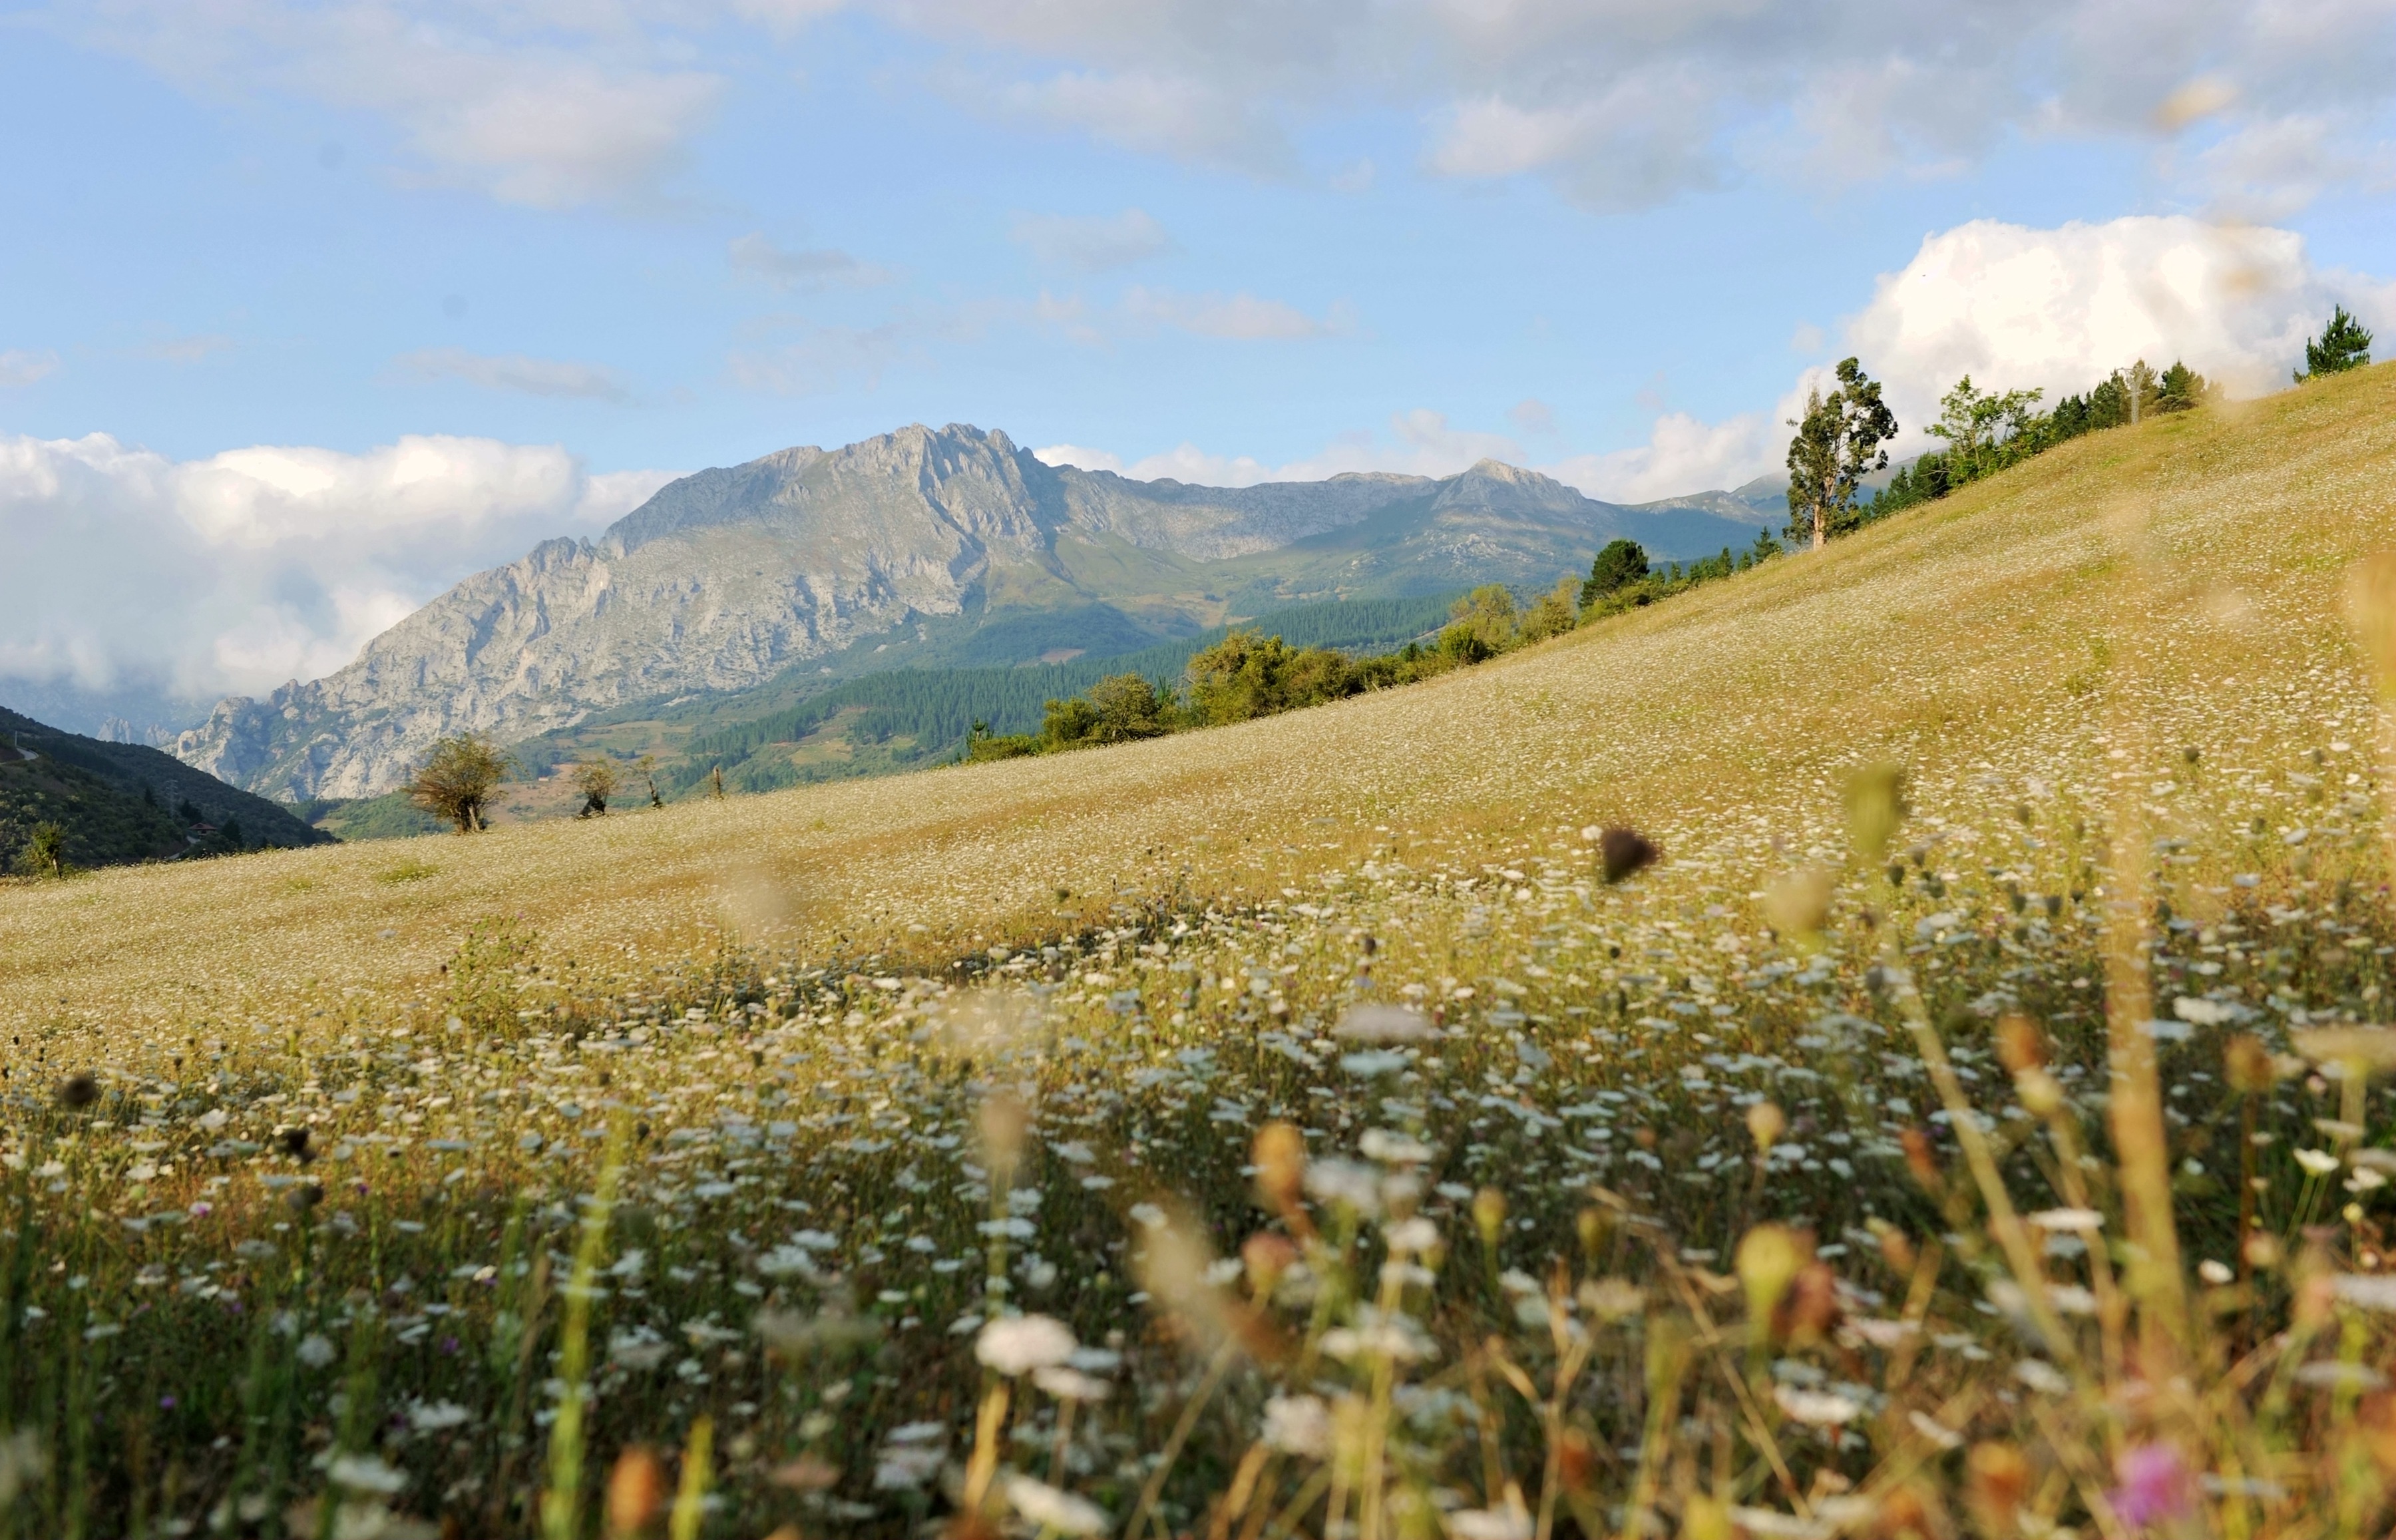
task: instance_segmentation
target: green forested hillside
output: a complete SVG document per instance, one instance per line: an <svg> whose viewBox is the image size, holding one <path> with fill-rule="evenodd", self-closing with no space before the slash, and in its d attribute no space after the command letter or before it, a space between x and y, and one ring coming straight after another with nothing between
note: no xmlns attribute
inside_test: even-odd
<svg viewBox="0 0 2396 1540"><path fill-rule="evenodd" d="M589 752L659 754L660 789L669 797L687 792L721 770L728 790L747 791L892 772L954 755L977 721L1002 734L1035 731L1049 699L1078 695L1109 674L1138 673L1164 683L1177 682L1191 655L1221 640L1231 627L1218 626L1179 640L1054 663L950 668L898 667L817 683L817 676L800 670L751 692L622 713L537 740L516 750L527 773L536 775ZM1360 652L1389 650L1435 631L1445 620L1454 594L1322 603L1285 607L1239 622L1240 627L1280 636L1293 646L1323 646Z"/></svg>
<svg viewBox="0 0 2396 1540"><path fill-rule="evenodd" d="M16 712L0 708L0 870L14 865L41 824L57 823L65 833L65 859L73 866L91 867L272 846L287 847L328 842L333 838L265 799L236 790L153 748L99 740L58 730Z"/></svg>

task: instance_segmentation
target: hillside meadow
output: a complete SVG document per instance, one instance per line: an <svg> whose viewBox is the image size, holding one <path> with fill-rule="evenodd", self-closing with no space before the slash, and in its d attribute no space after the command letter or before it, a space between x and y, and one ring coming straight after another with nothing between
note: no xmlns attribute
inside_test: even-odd
<svg viewBox="0 0 2396 1540"><path fill-rule="evenodd" d="M0 889L0 1029L8 1035L0 1532L38 1534L987 1533L1766 1537L2379 1533L2396 1462L2385 1255L2388 910L2382 712L2367 638L2396 625L2356 564L2396 546L2396 369L2093 435L1850 538L1430 684L1146 744L452 837L299 851Z"/></svg>

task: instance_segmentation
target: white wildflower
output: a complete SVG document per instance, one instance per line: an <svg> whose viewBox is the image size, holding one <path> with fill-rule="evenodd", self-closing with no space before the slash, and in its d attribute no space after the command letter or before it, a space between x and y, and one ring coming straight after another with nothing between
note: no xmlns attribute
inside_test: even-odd
<svg viewBox="0 0 2396 1540"><path fill-rule="evenodd" d="M993 1320L984 1326L976 1341L975 1353L979 1362L1004 1374L1021 1375L1034 1370L1066 1363L1078 1347L1071 1331L1061 1322L1041 1314Z"/></svg>
<svg viewBox="0 0 2396 1540"><path fill-rule="evenodd" d="M1837 1427L1854 1419L1865 1410L1863 1403L1848 1396L1832 1391L1811 1390L1786 1385L1775 1387L1774 1399L1783 1413L1794 1421L1817 1427Z"/></svg>
<svg viewBox="0 0 2396 1540"><path fill-rule="evenodd" d="M1103 1533L1110 1528L1106 1513L1093 1503L1027 1476L1013 1473L1006 1478L1005 1492L1008 1502L1025 1520L1061 1535L1088 1536Z"/></svg>
<svg viewBox="0 0 2396 1540"><path fill-rule="evenodd" d="M406 1476L373 1455L349 1454L337 1456L331 1461L326 1472L329 1482L354 1492L370 1492L387 1495L398 1493L406 1485Z"/></svg>
<svg viewBox="0 0 2396 1540"><path fill-rule="evenodd" d="M1335 1037L1364 1042L1383 1043L1420 1042L1437 1033L1427 1016L1418 1011L1402 1006L1379 1004L1361 1004L1350 1008L1334 1029Z"/></svg>
<svg viewBox="0 0 2396 1540"><path fill-rule="evenodd" d="M1320 1398L1310 1395L1288 1396L1275 1395L1267 1401L1261 1440L1281 1453L1316 1459L1328 1458L1331 1446L1331 1419L1327 1406Z"/></svg>

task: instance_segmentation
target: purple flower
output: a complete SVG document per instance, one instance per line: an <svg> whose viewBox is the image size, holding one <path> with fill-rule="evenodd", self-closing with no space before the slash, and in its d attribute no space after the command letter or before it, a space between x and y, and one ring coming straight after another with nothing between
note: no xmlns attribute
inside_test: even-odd
<svg viewBox="0 0 2396 1540"><path fill-rule="evenodd" d="M2193 1506L2192 1480L2177 1447L2161 1442L2139 1445L2125 1452L2116 1464L2120 1483L2110 1499L2124 1522L2134 1528L2142 1528L2187 1515Z"/></svg>

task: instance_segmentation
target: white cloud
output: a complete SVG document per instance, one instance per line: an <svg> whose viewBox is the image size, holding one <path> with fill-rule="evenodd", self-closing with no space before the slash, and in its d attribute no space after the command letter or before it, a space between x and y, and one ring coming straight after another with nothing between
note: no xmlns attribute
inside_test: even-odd
<svg viewBox="0 0 2396 1540"><path fill-rule="evenodd" d="M485 355L451 347L423 350L402 355L393 363L401 375L419 380L456 378L485 388L546 397L578 398L619 403L629 400L632 394L617 372L598 365L529 357L522 354Z"/></svg>
<svg viewBox="0 0 2396 1540"><path fill-rule="evenodd" d="M407 7L378 0L303 4L293 0L114 0L87 16L80 33L93 44L136 59L201 97L238 102L269 92L384 116L400 129L426 180L475 187L500 201L549 208L651 195L684 162L690 140L711 121L725 86L721 76L681 64L686 53L662 30L645 30L637 14L611 5L563 6L541 0L440 0Z"/></svg>
<svg viewBox="0 0 2396 1540"><path fill-rule="evenodd" d="M2396 293L2380 281L2323 272L2311 266L2300 236L2283 229L2214 224L2187 217L2134 217L2043 230L1982 219L1928 237L1905 269L1880 278L1870 303L1845 326L1845 347L1888 384L1892 406L1910 430L1936 416L1937 397L1963 373L1992 389L2039 388L2054 397L2084 389L2141 356L2159 367L2176 358L2244 395L2279 388L2301 361L2303 340L2339 301L2369 317L2396 313Z"/></svg>
<svg viewBox="0 0 2396 1540"><path fill-rule="evenodd" d="M1069 444L1059 444L1033 449L1034 458L1052 467L1071 466L1088 471L1102 471L1121 473L1125 468L1119 457L1104 450Z"/></svg>
<svg viewBox="0 0 2396 1540"><path fill-rule="evenodd" d="M981 100L1008 115L1085 131L1103 141L1135 152L1164 154L1205 165L1271 175L1286 173L1296 160L1285 133L1264 107L1237 87L1167 69L1111 73L1098 71L1070 71L992 87L978 82L952 82L951 93Z"/></svg>
<svg viewBox="0 0 2396 1540"><path fill-rule="evenodd" d="M844 8L933 42L944 60L919 75L929 87L993 115L1063 128L1128 151L1281 179L1299 175L1308 130L1329 119L1396 114L1423 124L1422 162L1433 174L1476 179L1535 176L1592 208L1640 207L1749 175L1801 172L1817 183L1953 173L2024 136L2113 139L2154 152L2162 184L2176 197L2207 200L2226 170L2225 205L2251 218L2277 218L2329 187L2376 187L2389 151L2386 111L2396 99L2396 17L2385 0L1826 0L1802 7L1729 0L97 0L79 24L83 34L204 94L233 101L274 92L385 117L433 177L539 207L655 195L710 122L738 68L694 64L754 34L786 45L807 24ZM2318 132L2320 146L2292 161L2277 147Z"/></svg>
<svg viewBox="0 0 2396 1540"><path fill-rule="evenodd" d="M2181 135L2274 134L2282 122L2315 117L2330 126L2333 166L2364 164L2386 139L2384 110L2396 96L2396 27L2385 0L2030 0L1999 8L1976 0L1829 0L1801 7L1726 0L862 0L859 7L948 45L984 44L965 94L992 107L1080 128L1107 142L1192 162L1288 175L1306 126L1336 115L1396 110L1424 123L1423 164L1436 174L1472 179L1537 176L1591 207L1641 206L1754 172L1801 171L1822 185L1889 175L1950 175L2016 136L2101 137L2163 150ZM2178 192L2203 192L2202 168L2165 154Z"/></svg>
<svg viewBox="0 0 2396 1540"><path fill-rule="evenodd" d="M1894 452L1903 456L1938 445L1923 429L1937 416L1939 398L1966 373L1985 390L2043 389L2049 404L2142 358L2159 368L2177 359L2243 395L2283 388L2308 338L2340 302L2375 325L2396 326L2396 283L2313 268L2298 235L2282 229L2215 224L2187 217L2135 217L2043 230L1983 219L1927 237L1904 269L1880 277L1870 303L1845 323L1840 352L1855 354L1883 384L1902 429ZM1743 413L1711 424L1684 413L1659 416L1644 445L1575 458L1545 470L1595 497L1634 502L1737 484L1782 466L1789 430L1809 387L1828 380L1818 363L1803 373L1772 411Z"/></svg>
<svg viewBox="0 0 2396 1540"><path fill-rule="evenodd" d="M57 354L50 351L8 350L0 352L0 388L22 387L35 383L56 371L60 362Z"/></svg>
<svg viewBox="0 0 2396 1540"><path fill-rule="evenodd" d="M1123 313L1135 324L1168 326L1205 338L1231 340L1294 340L1349 335L1356 329L1352 308L1344 301L1335 302L1322 317L1311 316L1292 305L1242 292L1227 296L1214 293L1191 294L1134 285L1124 293Z"/></svg>
<svg viewBox="0 0 2396 1540"><path fill-rule="evenodd" d="M1686 413L1671 413L1657 419L1647 444L1611 452L1577 456L1539 469L1601 501L1639 503L1693 492L1737 485L1772 467L1779 458L1778 415L1746 413L1719 423L1707 423Z"/></svg>
<svg viewBox="0 0 2396 1540"><path fill-rule="evenodd" d="M1009 233L1042 264L1091 273L1128 266L1168 252L1174 245L1164 226L1140 208L1129 208L1111 216L1017 215Z"/></svg>
<svg viewBox="0 0 2396 1540"><path fill-rule="evenodd" d="M1356 471L1391 471L1436 477L1452 474L1487 458L1519 463L1524 455L1520 443L1507 436L1452 428L1443 413L1421 408L1391 415L1386 436L1359 431L1341 435L1313 454L1273 465L1252 457L1218 455L1189 443L1125 463L1120 456L1105 450L1062 444L1033 451L1045 463L1115 471L1134 480L1173 479L1194 485L1238 487L1271 482L1311 481Z"/></svg>
<svg viewBox="0 0 2396 1540"><path fill-rule="evenodd" d="M0 436L0 543L13 557L0 567L0 677L71 683L89 690L145 686L185 697L262 691L291 678L314 678L350 660L370 638L468 573L515 558L546 537L593 534L672 478L664 471L591 473L562 448L418 435L357 455L310 447L256 446L182 463L97 433L75 441Z"/></svg>
<svg viewBox="0 0 2396 1540"><path fill-rule="evenodd" d="M869 285L887 282L892 275L885 270L864 262L846 252L835 249L787 249L779 246L761 232L752 232L730 242L727 258L733 269L750 273L783 288L818 288L832 284Z"/></svg>

